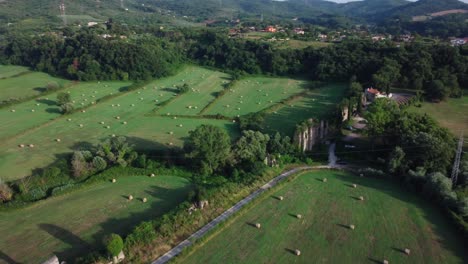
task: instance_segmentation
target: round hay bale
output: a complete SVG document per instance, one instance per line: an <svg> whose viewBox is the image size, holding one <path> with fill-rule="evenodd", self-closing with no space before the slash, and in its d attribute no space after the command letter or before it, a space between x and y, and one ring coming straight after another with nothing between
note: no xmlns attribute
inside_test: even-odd
<svg viewBox="0 0 468 264"><path fill-rule="evenodd" d="M117 104L117 107L120 107L120 104Z"/></svg>
<svg viewBox="0 0 468 264"><path fill-rule="evenodd" d="M404 252L406 255L410 255L411 254L411 250L407 248L406 249L405 247Z"/></svg>
<svg viewBox="0 0 468 264"><path fill-rule="evenodd" d="M31 109L31 112L35 112L35 110L33 109Z"/></svg>
<svg viewBox="0 0 468 264"><path fill-rule="evenodd" d="M183 127L183 125L181 124L179 124L179 127Z"/></svg>
<svg viewBox="0 0 468 264"><path fill-rule="evenodd" d="M298 219L302 219L302 215L301 214L297 214L296 216Z"/></svg>
<svg viewBox="0 0 468 264"><path fill-rule="evenodd" d="M232 120L233 123L236 123L236 120Z"/></svg>
<svg viewBox="0 0 468 264"><path fill-rule="evenodd" d="M196 106L193 108L198 109L198 107Z"/></svg>
<svg viewBox="0 0 468 264"><path fill-rule="evenodd" d="M323 178L322 182L323 180L323 182L327 182L327 178Z"/></svg>
<svg viewBox="0 0 468 264"><path fill-rule="evenodd" d="M170 113L165 114L168 116L170 116Z"/></svg>
<svg viewBox="0 0 468 264"><path fill-rule="evenodd" d="M255 226L258 230L259 229L261 228L261 224L260 223L256 223Z"/></svg>
<svg viewBox="0 0 468 264"><path fill-rule="evenodd" d="M169 145L172 146L173 144L173 142L169 142Z"/></svg>
<svg viewBox="0 0 468 264"><path fill-rule="evenodd" d="M115 119L119 120L120 118L120 116L116 116Z"/></svg>
<svg viewBox="0 0 468 264"><path fill-rule="evenodd" d="M24 148L26 146L24 144L20 144L18 145L20 148Z"/></svg>
<svg viewBox="0 0 468 264"><path fill-rule="evenodd" d="M79 124L79 127L83 127L84 125L83 124Z"/></svg>
<svg viewBox="0 0 468 264"><path fill-rule="evenodd" d="M103 121L101 121L100 124L105 124L105 122Z"/></svg>
<svg viewBox="0 0 468 264"><path fill-rule="evenodd" d="M364 177L364 173L363 175L361 172L360 177Z"/></svg>
<svg viewBox="0 0 468 264"><path fill-rule="evenodd" d="M383 260L382 263L385 264L389 264L389 261L387 260Z"/></svg>
<svg viewBox="0 0 468 264"><path fill-rule="evenodd" d="M279 200L282 201L283 201L284 197L283 196L279 196Z"/></svg>
<svg viewBox="0 0 468 264"><path fill-rule="evenodd" d="M113 104L110 106L114 107L116 105Z"/></svg>
<svg viewBox="0 0 468 264"><path fill-rule="evenodd" d="M85 110L80 111L83 113L84 113L87 111Z"/></svg>
<svg viewBox="0 0 468 264"><path fill-rule="evenodd" d="M133 200L133 196L131 195L129 195L128 198L129 201Z"/></svg>
<svg viewBox="0 0 468 264"><path fill-rule="evenodd" d="M141 96L140 100L144 100L143 96L142 98Z"/></svg>
<svg viewBox="0 0 468 264"><path fill-rule="evenodd" d="M84 101L88 101L89 100L85 98Z"/></svg>
<svg viewBox="0 0 468 264"><path fill-rule="evenodd" d="M34 144L30 144L28 145L30 148L34 148L36 146Z"/></svg>
<svg viewBox="0 0 468 264"><path fill-rule="evenodd" d="M139 91L136 93L141 94L141 92Z"/></svg>
<svg viewBox="0 0 468 264"><path fill-rule="evenodd" d="M110 129L110 128L109 124L107 127L106 125L106 129Z"/></svg>
<svg viewBox="0 0 468 264"><path fill-rule="evenodd" d="M84 105L84 103L81 103L81 105Z"/></svg>
<svg viewBox="0 0 468 264"><path fill-rule="evenodd" d="M70 118L68 118L67 121L72 121L72 119Z"/></svg>
<svg viewBox="0 0 468 264"><path fill-rule="evenodd" d="M294 252L296 256L300 256L301 255L301 251L297 249L294 251Z"/></svg>
<svg viewBox="0 0 468 264"><path fill-rule="evenodd" d="M150 177L155 177L156 176L153 172L152 174L151 172Z"/></svg>
<svg viewBox="0 0 468 264"><path fill-rule="evenodd" d="M116 183L116 179L114 179L116 178L112 179L112 183Z"/></svg>
<svg viewBox="0 0 468 264"><path fill-rule="evenodd" d="M126 125L127 123L125 120L122 124Z"/></svg>
<svg viewBox="0 0 468 264"><path fill-rule="evenodd" d="M111 137L116 137L116 135L114 134L112 134Z"/></svg>
<svg viewBox="0 0 468 264"><path fill-rule="evenodd" d="M59 142L61 142L61 140L62 139L58 138L54 141Z"/></svg>
<svg viewBox="0 0 468 264"><path fill-rule="evenodd" d="M355 229L355 225L351 225L353 224L349 225L349 229L354 230Z"/></svg>
<svg viewBox="0 0 468 264"><path fill-rule="evenodd" d="M136 104L131 104L132 107L136 106L134 105Z"/></svg>
<svg viewBox="0 0 468 264"><path fill-rule="evenodd" d="M169 134L172 135L175 133L172 131L170 131Z"/></svg>
<svg viewBox="0 0 468 264"><path fill-rule="evenodd" d="M172 118L175 120L178 118L175 116Z"/></svg>
<svg viewBox="0 0 468 264"><path fill-rule="evenodd" d="M145 203L147 202L147 198L146 197L142 199L142 202Z"/></svg>
<svg viewBox="0 0 468 264"><path fill-rule="evenodd" d="M15 109L11 109L13 110L9 110L14 113L15 111Z"/></svg>
<svg viewBox="0 0 468 264"><path fill-rule="evenodd" d="M359 200L362 201L364 201L364 197L363 196L359 196Z"/></svg>
<svg viewBox="0 0 468 264"><path fill-rule="evenodd" d="M40 106L39 102L38 104L37 102L36 106Z"/></svg>
<svg viewBox="0 0 468 264"><path fill-rule="evenodd" d="M94 94L93 96L92 94L92 98L95 98Z"/></svg>
<svg viewBox="0 0 468 264"><path fill-rule="evenodd" d="M81 94L82 97L86 96L84 95L86 94Z"/></svg>
<svg viewBox="0 0 468 264"><path fill-rule="evenodd" d="M354 188L357 188L357 184L352 184L353 189Z"/></svg>
<svg viewBox="0 0 468 264"><path fill-rule="evenodd" d="M91 104L93 104L93 105L97 103L94 101L92 101Z"/></svg>

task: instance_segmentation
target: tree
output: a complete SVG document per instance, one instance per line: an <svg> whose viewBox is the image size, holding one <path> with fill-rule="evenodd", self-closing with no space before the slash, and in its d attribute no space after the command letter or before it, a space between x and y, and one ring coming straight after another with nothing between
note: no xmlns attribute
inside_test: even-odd
<svg viewBox="0 0 468 264"><path fill-rule="evenodd" d="M3 202L7 202L11 200L13 195L13 192L9 186L0 179L0 202L5 203Z"/></svg>
<svg viewBox="0 0 468 264"><path fill-rule="evenodd" d="M291 140L288 136L282 137L280 133L276 132L274 136L270 138L267 148L268 152L274 154L288 154L294 152L294 146L291 142Z"/></svg>
<svg viewBox="0 0 468 264"><path fill-rule="evenodd" d="M181 94L188 92L190 89L190 88L187 83L185 83L182 85L177 86L177 91L180 95Z"/></svg>
<svg viewBox="0 0 468 264"><path fill-rule="evenodd" d="M242 115L239 119L239 125L241 130L254 130L259 131L263 129L264 118L264 114L259 112L254 113L250 114L243 116Z"/></svg>
<svg viewBox="0 0 468 264"><path fill-rule="evenodd" d="M450 89L444 85L444 83L440 80L433 80L429 85L426 91L429 98L433 99L434 100L443 100L447 99L450 94Z"/></svg>
<svg viewBox="0 0 468 264"><path fill-rule="evenodd" d="M123 245L123 240L120 235L116 234L110 234L109 236L105 237L103 242L106 249L109 254L113 257L115 257L119 255L119 254L123 249L124 243Z"/></svg>
<svg viewBox="0 0 468 264"><path fill-rule="evenodd" d="M399 112L398 107L394 101L384 98L378 98L370 105L366 114L365 117L368 123L367 126L367 131L368 135L372 136L376 136L381 135L385 132L390 132L387 129L395 118L395 114Z"/></svg>
<svg viewBox="0 0 468 264"><path fill-rule="evenodd" d="M72 102L71 97L72 96L68 93L62 92L57 95L57 105L61 106L62 105L69 103L71 103Z"/></svg>
<svg viewBox="0 0 468 264"><path fill-rule="evenodd" d="M452 181L440 172L436 172L428 175L428 179L424 187L425 194L429 196L437 199L445 205L449 207L456 206L456 202L457 198L456 194L452 190Z"/></svg>
<svg viewBox="0 0 468 264"><path fill-rule="evenodd" d="M401 172L405 156L405 153L401 147L398 146L391 152L390 157L388 163L387 168L390 173L394 173Z"/></svg>
<svg viewBox="0 0 468 264"><path fill-rule="evenodd" d="M99 156L97 156L93 158L92 163L95 170L100 171L105 170L107 166L107 162L101 157Z"/></svg>
<svg viewBox="0 0 468 264"><path fill-rule="evenodd" d="M242 132L242 136L236 143L234 147L234 151L236 158L244 162L252 163L256 161L262 161L265 159L267 152L267 145L270 139L270 137L266 134L264 134L258 131L247 130Z"/></svg>
<svg viewBox="0 0 468 264"><path fill-rule="evenodd" d="M391 85L400 77L400 71L401 65L396 61L392 59L386 58L384 58L384 62L382 67L373 76L373 80L376 86L384 88L387 94L389 94Z"/></svg>
<svg viewBox="0 0 468 264"><path fill-rule="evenodd" d="M67 114L71 113L74 109L74 107L73 103L69 102L70 103L67 103L60 105L60 110L63 114Z"/></svg>
<svg viewBox="0 0 468 264"><path fill-rule="evenodd" d="M231 144L229 136L225 130L211 125L202 125L189 133L189 136L184 145L185 156L190 159L195 168L201 173L207 175L211 174L226 164L231 158Z"/></svg>
<svg viewBox="0 0 468 264"><path fill-rule="evenodd" d="M71 164L74 177L80 177L87 173L88 169L88 166L85 158L82 152L80 151L75 151L72 156Z"/></svg>
<svg viewBox="0 0 468 264"><path fill-rule="evenodd" d="M59 84L56 82L50 82L46 85L45 89L46 87L46 91L54 91L60 88Z"/></svg>
<svg viewBox="0 0 468 264"><path fill-rule="evenodd" d="M120 136L118 137L111 137L107 139L99 145L96 154L106 160L108 164L117 164L122 167L126 167L130 163L137 158L137 156L132 147L127 141L127 137Z"/></svg>

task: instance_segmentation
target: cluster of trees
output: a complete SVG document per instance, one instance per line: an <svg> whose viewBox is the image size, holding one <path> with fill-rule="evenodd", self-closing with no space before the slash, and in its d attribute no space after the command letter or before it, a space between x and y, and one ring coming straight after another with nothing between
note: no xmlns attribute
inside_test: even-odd
<svg viewBox="0 0 468 264"><path fill-rule="evenodd" d="M412 190L420 192L425 196L434 200L464 217L468 217L468 193L456 193L457 188L468 190L468 173L462 173L459 181L454 182L448 177L455 152L456 141L447 129L439 127L433 119L426 115L408 112L399 108L393 101L385 98L380 98L370 105L366 113L367 127L367 132L371 137L379 139L379 147L393 149L386 158L386 164L387 172L395 178L403 182L405 186Z"/></svg>
<svg viewBox="0 0 468 264"><path fill-rule="evenodd" d="M143 37L136 39L105 38L93 32L81 31L66 36L58 36L49 34L37 36L21 35L10 35L6 37L6 43L0 46L0 62L5 63L28 66L36 70L47 72L53 75L59 75L70 79L85 80L126 80L130 79L141 80L165 76L173 72L181 60L180 52L176 46L164 40L153 37Z"/></svg>
<svg viewBox="0 0 468 264"><path fill-rule="evenodd" d="M235 181L251 173L255 173L258 169L263 167L267 164L271 164L272 160L277 159L278 154L285 155L297 153L297 149L291 142L290 137L283 137L278 133L271 137L258 131L250 130L243 130L240 138L233 143L225 130L221 128L210 125L202 125L190 133L190 134L184 145L184 149L185 155L191 167L202 176L210 176L215 174L230 175Z"/></svg>
<svg viewBox="0 0 468 264"><path fill-rule="evenodd" d="M72 101L71 96L69 93L61 92L62 93L58 93L56 102L59 107L60 107L60 111L64 114L66 114L71 113L74 109L74 105Z"/></svg>

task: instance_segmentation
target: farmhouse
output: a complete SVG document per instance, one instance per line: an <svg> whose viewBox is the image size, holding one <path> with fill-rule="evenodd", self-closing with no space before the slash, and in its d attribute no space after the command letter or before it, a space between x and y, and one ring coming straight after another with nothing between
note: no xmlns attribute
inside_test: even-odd
<svg viewBox="0 0 468 264"><path fill-rule="evenodd" d="M269 26L265 28L266 33L267 32L269 32L273 33L277 31L277 29L273 26Z"/></svg>
<svg viewBox="0 0 468 264"><path fill-rule="evenodd" d="M379 90L372 87L365 89L365 96L368 102L372 102L377 98L382 98L384 97L391 98L392 96L391 92L388 96L386 94L379 91Z"/></svg>

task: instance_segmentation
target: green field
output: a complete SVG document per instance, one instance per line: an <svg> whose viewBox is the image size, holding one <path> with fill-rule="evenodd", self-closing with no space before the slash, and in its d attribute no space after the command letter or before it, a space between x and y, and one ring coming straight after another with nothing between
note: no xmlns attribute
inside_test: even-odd
<svg viewBox="0 0 468 264"><path fill-rule="evenodd" d="M466 263L468 253L460 236L449 221L433 206L412 194L401 190L401 188L386 180L362 178L344 172L328 171L307 172L291 182L279 187L270 195L260 198L253 207L244 211L206 241L193 249L192 253L178 259L176 263L381 263L385 259L392 263ZM401 251L408 247L412 253L408 256ZM300 257L292 253L297 248L301 251ZM261 230L251 226L256 223L261 223ZM365 197L365 201L358 201L359 196ZM358 188L351 188L353 183L358 184ZM297 219L296 214L301 214L303 218ZM351 230L348 225L355 225L355 229ZM329 180L325 183L321 181L325 177ZM284 200L280 201L277 196L283 196Z"/></svg>
<svg viewBox="0 0 468 264"><path fill-rule="evenodd" d="M265 128L266 132L271 133L278 131L286 135L292 136L294 132L296 124L311 118L320 120L326 117L334 110L336 105L342 100L344 91L346 86L342 84L330 84L323 87L315 89L306 94L306 95L295 98L285 105L281 105L280 108L268 113L265 119Z"/></svg>
<svg viewBox="0 0 468 264"><path fill-rule="evenodd" d="M211 115L220 114L232 117L260 111L280 102L281 100L304 91L307 86L307 82L305 81L282 78L256 77L241 79L231 88L229 92L215 102L205 113Z"/></svg>
<svg viewBox="0 0 468 264"><path fill-rule="evenodd" d="M14 76L21 74L27 73L29 70L25 67L21 66L7 65L0 65L0 79L8 78Z"/></svg>
<svg viewBox="0 0 468 264"><path fill-rule="evenodd" d="M105 182L65 195L55 197L39 202L28 208L7 212L0 212L0 252L17 262L26 263L40 263L49 256L56 254L62 260L69 261L84 251L90 251L101 247L102 236L113 232L124 235L131 231L133 227L142 221L153 219L163 214L185 200L190 187L188 180L179 177L162 175L154 178L146 176L132 176L119 178L116 183ZM128 195L134 195L134 201L127 201ZM147 203L142 202L143 197L148 199ZM2 256L0 256L0 263L2 263Z"/></svg>
<svg viewBox="0 0 468 264"><path fill-rule="evenodd" d="M61 85L66 85L70 83L70 81L65 80L53 77L47 74L39 72L31 72L20 76L0 79L0 101L4 100L13 99L13 98L18 99L39 95L46 90L45 89L46 85L51 82L55 82ZM4 67L11 67L9 66L1 66Z"/></svg>
<svg viewBox="0 0 468 264"><path fill-rule="evenodd" d="M411 107L410 110L419 113L427 114L431 116L437 120L441 126L447 127L454 135L458 136L462 130L468 131L468 96L463 96L465 97L454 99L456 98L451 98L444 102L436 103L431 103L427 102L422 104L422 107Z"/></svg>
<svg viewBox="0 0 468 264"><path fill-rule="evenodd" d="M23 103L13 105L0 109L0 120L5 120L0 125L0 139L4 139L12 136L19 135L23 132L46 123L49 121L61 116L60 110L55 101L57 97L58 92L33 100L27 101ZM97 100L108 95L120 92L118 91L131 83L129 82L91 82L87 83L81 83L71 86L60 91L70 93L76 109L79 109L90 105Z"/></svg>

